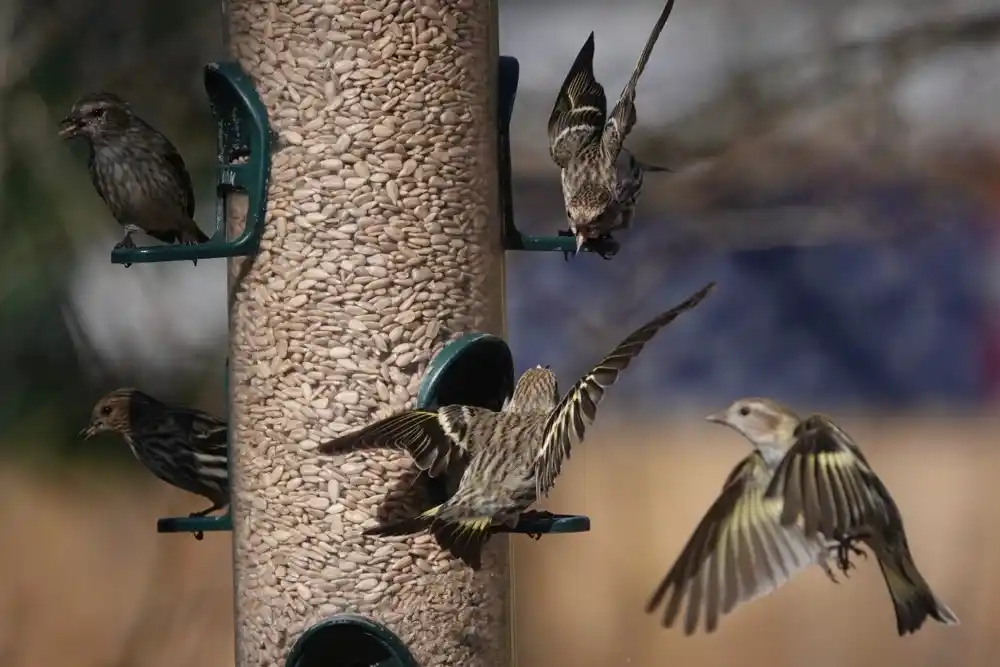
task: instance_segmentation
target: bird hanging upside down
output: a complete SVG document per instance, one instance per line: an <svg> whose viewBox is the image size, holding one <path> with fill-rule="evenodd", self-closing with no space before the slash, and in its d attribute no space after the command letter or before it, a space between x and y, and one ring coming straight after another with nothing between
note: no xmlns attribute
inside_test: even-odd
<svg viewBox="0 0 1000 667"><path fill-rule="evenodd" d="M675 0L668 0L650 34L629 81L609 117L605 92L593 73L594 35L592 31L572 65L560 89L548 122L549 154L560 169L564 202L570 229L560 232L560 236L575 236L577 253L585 246L606 259L612 258L619 248L611 233L631 225L645 172L662 172L671 170L641 162L622 145L637 121L635 101L637 83L672 10Z"/></svg>

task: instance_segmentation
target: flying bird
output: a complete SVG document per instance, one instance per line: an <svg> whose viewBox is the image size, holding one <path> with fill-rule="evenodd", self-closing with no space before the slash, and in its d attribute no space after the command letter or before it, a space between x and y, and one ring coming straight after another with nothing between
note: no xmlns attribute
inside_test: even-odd
<svg viewBox="0 0 1000 667"><path fill-rule="evenodd" d="M646 612L653 613L663 605L663 625L672 626L684 611L684 634L693 634L702 620L706 632L713 633L722 617L740 604L773 592L801 570L816 563L836 582L827 560L835 555L837 565L845 574L852 565L849 553L864 553L854 545L863 542L876 556L894 606L899 636L917 631L928 617L949 625L960 622L954 613L934 595L913 561L898 507L853 440L826 416L816 414L802 419L785 406L766 398L743 398L705 419L733 428L747 438L755 449L730 473L721 492L650 599Z"/></svg>
<svg viewBox="0 0 1000 667"><path fill-rule="evenodd" d="M605 391L616 382L620 374L660 330L684 312L695 307L715 286L711 283L674 308L659 315L629 335L559 399L555 374L547 368L531 369L521 377L510 402L502 413L464 405L447 405L434 410L408 410L319 445L321 453L335 454L370 448L399 448L410 452L418 468L435 477L453 469L457 460L463 468L457 488L446 501L416 516L378 529L381 534L408 534L445 525L454 535L481 544L497 526L515 527L522 513L550 491L565 459L569 458L573 441L581 442L587 427L592 424Z"/></svg>
<svg viewBox="0 0 1000 667"><path fill-rule="evenodd" d="M227 422L204 411L166 404L134 388L120 388L106 394L93 407L90 424L79 433L86 440L107 432L120 434L139 462L157 477L173 486L208 499L213 504L205 510L191 513L190 517L201 517L229 505L229 491ZM201 539L200 532L195 537Z"/></svg>
<svg viewBox="0 0 1000 667"><path fill-rule="evenodd" d="M59 136L63 139L85 137L90 147L89 170L94 188L110 209L113 216L125 229L125 237L114 248L133 248L132 232L141 231L165 243L199 244L210 240L193 220L195 201L191 179L183 160L173 144L162 134L136 115L129 104L114 94L99 92L84 96L74 104L68 116L60 122Z"/></svg>
<svg viewBox="0 0 1000 667"><path fill-rule="evenodd" d="M645 172L670 170L641 162L622 145L637 121L635 102L637 81L645 68L654 46L673 8L674 0L668 0L652 29L627 85L609 116L605 91L593 73L594 36L591 32L572 65L560 89L548 122L548 139L551 158L560 167L563 196L570 230L559 234L575 236L577 253L586 244L607 260L618 250L611 232L630 227ZM606 252L599 248L610 244L612 249Z"/></svg>

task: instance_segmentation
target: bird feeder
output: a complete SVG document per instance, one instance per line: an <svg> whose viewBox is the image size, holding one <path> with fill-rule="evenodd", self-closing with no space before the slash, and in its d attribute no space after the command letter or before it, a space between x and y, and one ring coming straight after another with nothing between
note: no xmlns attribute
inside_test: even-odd
<svg viewBox="0 0 1000 667"><path fill-rule="evenodd" d="M322 8L286 0L229 0L224 7L229 49L257 88L239 98L261 101L283 147L271 156L263 110L250 127L249 149L250 164L269 164L270 179L257 180L262 196L249 202L267 228L254 259L230 259L230 469L238 666L388 665L494 667L513 663L512 588L509 536L491 535L474 570L439 546L433 535L367 536L392 500L393 512L420 513L434 504L408 454L389 450L358 451L332 457L318 454L319 443L403 408L461 402L500 410L513 391L513 365L504 335L504 251L513 244L508 132L517 78L517 62L504 58L498 67L496 1L437 0L374 5L364 0L330 0ZM534 533L589 530L588 518L531 512L513 530ZM211 522L176 519L162 528L225 526L226 516ZM573 249L572 238L547 247L517 234L524 249ZM232 228L233 209L220 224Z"/></svg>
<svg viewBox="0 0 1000 667"><path fill-rule="evenodd" d="M504 278L497 159L497 3L465 0L375 4L361 0L330 0L324 5L306 5L290 0L229 0L224 10L231 52L250 75L283 147L272 155L265 228L258 254L230 287L230 431L237 663L241 667L368 663L493 667L512 663L510 548L508 535L494 535L484 547L478 572L439 547L433 535L367 536L391 498L398 499L395 511L420 512L430 505L408 454L377 449L332 457L318 454L318 443L414 404L434 353L469 331L503 336Z"/></svg>
<svg viewBox="0 0 1000 667"><path fill-rule="evenodd" d="M177 244L113 249L111 256L112 263L121 264L174 261L184 261L253 255L257 252L263 231L268 178L270 171L270 133L266 110L255 90L252 81L235 61L207 64L204 75L205 87L218 128L217 143L218 149L216 226L210 239L204 243L187 245ZM229 193L242 192L248 197L246 217L241 233L235 238L229 238L227 227Z"/></svg>

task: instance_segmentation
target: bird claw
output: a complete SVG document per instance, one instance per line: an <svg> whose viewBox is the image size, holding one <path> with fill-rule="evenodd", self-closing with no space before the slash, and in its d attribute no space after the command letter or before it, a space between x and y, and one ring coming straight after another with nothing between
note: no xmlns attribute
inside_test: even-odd
<svg viewBox="0 0 1000 667"><path fill-rule="evenodd" d="M131 234L129 231L122 240L114 246L114 249L130 249L136 247L134 243L131 238ZM131 266L131 263L124 263L124 267L127 268Z"/></svg>
<svg viewBox="0 0 1000 667"><path fill-rule="evenodd" d="M860 556L867 560L867 554L861 549L854 545L854 540L850 538L841 538L833 548L836 552L836 563L838 568L845 576L849 576L848 573L850 569L856 569L856 567L850 558L851 554Z"/></svg>
<svg viewBox="0 0 1000 667"><path fill-rule="evenodd" d="M197 531L193 533L195 539L199 541L203 540L205 534L201 531Z"/></svg>
<svg viewBox="0 0 1000 667"><path fill-rule="evenodd" d="M605 260L610 260L618 253L620 246L616 240L608 233L596 239L588 241L586 245L593 252Z"/></svg>
<svg viewBox="0 0 1000 667"><path fill-rule="evenodd" d="M529 511L522 513L518 523L522 523L526 521L534 521L545 520L553 518L555 515L550 512L542 510L529 510ZM533 540L540 540L544 533L539 531L532 531L530 532L525 532L526 535Z"/></svg>
<svg viewBox="0 0 1000 667"><path fill-rule="evenodd" d="M570 230L558 230L558 237L575 237L575 234ZM564 257L564 261L568 262L570 257L575 255L577 251L573 250L574 251L563 251Z"/></svg>
<svg viewBox="0 0 1000 667"><path fill-rule="evenodd" d="M588 239L583 245L581 249L586 249L606 260L610 260L618 253L620 246L618 242L609 234L605 234L595 239ZM575 237L573 230L558 230L558 237ZM568 261L570 256L577 253L574 251L563 251L565 261Z"/></svg>

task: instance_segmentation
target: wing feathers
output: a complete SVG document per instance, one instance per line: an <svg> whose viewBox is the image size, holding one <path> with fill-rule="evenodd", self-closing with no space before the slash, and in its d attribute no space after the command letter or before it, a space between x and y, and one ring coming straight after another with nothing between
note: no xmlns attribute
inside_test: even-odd
<svg viewBox="0 0 1000 667"><path fill-rule="evenodd" d="M605 123L607 102L604 89L596 80L593 73L594 33L591 32L572 65L560 89L548 123L548 131L550 154L553 160L561 169L565 169L571 160L584 146L597 141L603 131Z"/></svg>
<svg viewBox="0 0 1000 667"><path fill-rule="evenodd" d="M623 90L619 99L610 115L603 133L603 144L606 154L613 158L617 157L625 139L632 129L636 121L635 99L637 82L644 70L655 44L671 13L675 0L668 0L657 21L653 27L628 83Z"/></svg>
<svg viewBox="0 0 1000 667"><path fill-rule="evenodd" d="M714 282L707 285L676 307L657 316L628 336L589 373L579 380L561 400L550 416L545 426L541 445L536 456L533 472L537 481L539 497L549 491L560 471L563 460L569 457L573 439L581 441L587 428L595 419L597 408L604 396L606 389L615 383L622 372L660 330L684 312L693 308L705 298L715 286Z"/></svg>
<svg viewBox="0 0 1000 667"><path fill-rule="evenodd" d="M433 411L410 410L387 418L363 428L335 438L320 445L319 451L326 454L342 453L361 449L388 448L404 449L410 453L418 467L429 472L432 476L446 468L453 448L461 446L451 437L456 433L463 433L463 428L454 414L447 418Z"/></svg>
<svg viewBox="0 0 1000 667"><path fill-rule="evenodd" d="M818 532L832 539L841 535L852 534L872 521L880 521L891 511L882 491L882 486L871 470L857 446L841 428L835 426L827 417L815 415L803 421L796 430L796 441L782 460L767 491L768 498L783 498L782 524L789 525L801 520L806 534L811 536Z"/></svg>
<svg viewBox="0 0 1000 667"><path fill-rule="evenodd" d="M727 486L699 524L675 563L654 593L647 606L647 612L652 613L665 603L662 619L665 626L672 626L684 612L684 634L693 634L701 624L708 633L717 629L721 617L731 612L736 606L768 593L781 586L800 570L816 562L823 554L819 541L808 539L799 527L780 525L779 500L765 499L768 472L763 461L755 452L738 465Z"/></svg>

